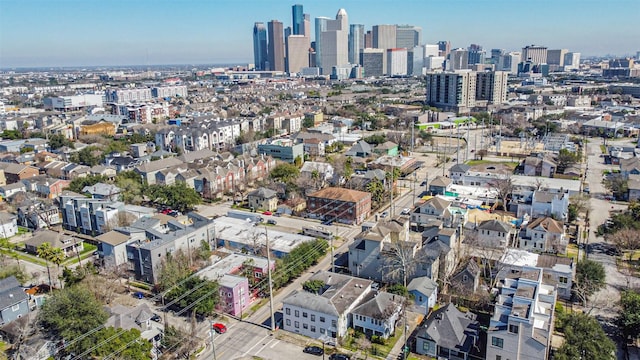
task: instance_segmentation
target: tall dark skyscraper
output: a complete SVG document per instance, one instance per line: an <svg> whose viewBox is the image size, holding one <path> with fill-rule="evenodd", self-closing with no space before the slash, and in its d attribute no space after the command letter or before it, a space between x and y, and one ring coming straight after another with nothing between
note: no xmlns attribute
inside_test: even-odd
<svg viewBox="0 0 640 360"><path fill-rule="evenodd" d="M284 53L285 51L283 34L284 36L283 23L277 20L273 20L268 23L268 51L269 67L271 71L285 71Z"/></svg>
<svg viewBox="0 0 640 360"><path fill-rule="evenodd" d="M293 35L310 35L304 33L305 29L304 28L304 20L303 5L297 4L292 6L292 25Z"/></svg>
<svg viewBox="0 0 640 360"><path fill-rule="evenodd" d="M254 60L255 65L256 69L261 70L267 70L266 65L268 58L267 51L267 30L263 22L255 22L253 30L253 38Z"/></svg>

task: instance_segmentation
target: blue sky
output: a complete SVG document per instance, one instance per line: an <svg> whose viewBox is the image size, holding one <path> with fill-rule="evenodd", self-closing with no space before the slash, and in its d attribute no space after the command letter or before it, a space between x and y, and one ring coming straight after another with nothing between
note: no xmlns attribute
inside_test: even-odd
<svg viewBox="0 0 640 360"><path fill-rule="evenodd" d="M269 0L0 0L0 67L160 64L252 63L252 28L255 21L281 20L287 26L291 25L291 6L296 2ZM423 27L423 42L434 43L439 40L450 40L453 47L466 47L472 43L481 44L485 49L498 48L517 50L528 44L544 45L550 48L566 48L584 55L633 54L640 49L640 0L354 0L316 0L300 2L313 19L318 16L334 17L340 7L346 8L350 23L361 23L368 27L377 24L409 24Z"/></svg>

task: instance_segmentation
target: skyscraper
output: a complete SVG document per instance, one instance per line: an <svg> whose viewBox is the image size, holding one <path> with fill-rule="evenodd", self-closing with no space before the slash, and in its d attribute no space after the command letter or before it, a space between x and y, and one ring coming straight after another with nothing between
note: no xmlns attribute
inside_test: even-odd
<svg viewBox="0 0 640 360"><path fill-rule="evenodd" d="M349 63L354 64L359 64L360 54L361 50L364 48L364 25L360 24L353 24L349 27L350 29L348 43L348 57Z"/></svg>
<svg viewBox="0 0 640 360"><path fill-rule="evenodd" d="M273 20L268 23L268 55L270 67L270 71L285 71L284 54L285 52L283 36L283 23L277 20Z"/></svg>
<svg viewBox="0 0 640 360"><path fill-rule="evenodd" d="M303 27L303 31L302 35L304 35L310 38L311 38L310 21L310 14L304 14Z"/></svg>
<svg viewBox="0 0 640 360"><path fill-rule="evenodd" d="M261 70L267 70L266 65L268 57L267 52L267 31L264 23L260 22L255 22L253 30L253 38L254 60L255 65L256 69Z"/></svg>
<svg viewBox="0 0 640 360"><path fill-rule="evenodd" d="M372 32L373 36L372 38L373 44L373 48L385 49L396 48L396 25L376 25L372 27Z"/></svg>
<svg viewBox="0 0 640 360"><path fill-rule="evenodd" d="M471 44L468 48L468 65L481 64L483 64L485 59L485 53L481 45L475 44Z"/></svg>
<svg viewBox="0 0 640 360"><path fill-rule="evenodd" d="M369 30L364 34L364 48L373 48L373 37L372 32L373 31Z"/></svg>
<svg viewBox="0 0 640 360"><path fill-rule="evenodd" d="M564 66L564 62L565 56L568 52L568 50L566 49L556 49L552 50L548 50L547 52L547 56L546 63L550 65L557 65L561 67Z"/></svg>
<svg viewBox="0 0 640 360"><path fill-rule="evenodd" d="M317 65L321 67L323 74L331 74L332 67L345 65L349 63L348 58L348 37L349 31L348 20L348 16L345 9L339 9L334 20L329 19L325 21L325 30L321 31L319 48L321 53L317 53L316 58L321 60ZM316 38L316 45L318 45L318 38Z"/></svg>
<svg viewBox="0 0 640 360"><path fill-rule="evenodd" d="M293 35L304 35L304 20L303 5L299 4L292 5L292 25Z"/></svg>
<svg viewBox="0 0 640 360"><path fill-rule="evenodd" d="M317 17L315 20L315 46L314 48L316 56L315 65L317 67L322 68L322 35L327 29L327 23L332 20L327 17Z"/></svg>
<svg viewBox="0 0 640 360"><path fill-rule="evenodd" d="M299 73L303 67L309 67L309 56L308 52L310 45L309 38L305 35L290 35L287 38L286 46L287 44L287 72L291 74Z"/></svg>
<svg viewBox="0 0 640 360"><path fill-rule="evenodd" d="M570 52L566 54L565 53L564 62L564 71L569 71L575 69L579 69L581 53L574 52Z"/></svg>
<svg viewBox="0 0 640 360"><path fill-rule="evenodd" d="M396 48L406 48L410 50L414 47L420 45L421 43L422 28L420 27L409 25L396 25Z"/></svg>
<svg viewBox="0 0 640 360"><path fill-rule="evenodd" d="M468 51L462 48L458 48L450 51L448 58L448 63L447 70L463 70L468 68Z"/></svg>
<svg viewBox="0 0 640 360"><path fill-rule="evenodd" d="M461 71L441 73L427 73L426 78L426 100L429 105L435 106L449 110L453 110L464 114L476 105L476 72L468 71Z"/></svg>
<svg viewBox="0 0 640 360"><path fill-rule="evenodd" d="M360 55L360 62L362 65L365 77L376 77L383 76L385 71L385 49L368 48L364 48Z"/></svg>
<svg viewBox="0 0 640 360"><path fill-rule="evenodd" d="M451 48L450 42L448 41L439 41L437 45L438 45L440 53L439 56L445 57L445 58L449 55Z"/></svg>
<svg viewBox="0 0 640 360"><path fill-rule="evenodd" d="M488 71L484 72L478 72L476 82L476 100L486 100L491 104L499 104L507 101L508 73L501 71Z"/></svg>
<svg viewBox="0 0 640 360"><path fill-rule="evenodd" d="M491 63L497 66L499 64L500 60L500 59L504 54L505 50L503 49L492 49L491 52ZM496 69L499 70L503 70L501 69Z"/></svg>
<svg viewBox="0 0 640 360"><path fill-rule="evenodd" d="M547 59L547 48L543 46L529 45L523 48L522 47L521 60L523 62L529 61L535 64L541 64L546 63Z"/></svg>
<svg viewBox="0 0 640 360"><path fill-rule="evenodd" d="M386 72L388 76L402 76L407 75L407 55L408 53L406 48L394 48L392 49L386 49L387 63L387 70Z"/></svg>

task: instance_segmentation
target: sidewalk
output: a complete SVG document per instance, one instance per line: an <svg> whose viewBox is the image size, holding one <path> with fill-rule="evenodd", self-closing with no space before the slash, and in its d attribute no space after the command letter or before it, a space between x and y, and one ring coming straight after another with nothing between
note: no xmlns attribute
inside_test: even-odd
<svg viewBox="0 0 640 360"><path fill-rule="evenodd" d="M423 321L425 315L414 312L407 311L407 325L408 329L407 340L407 347L408 345L411 352L412 348L411 345L412 341L411 335L413 335L414 331L419 324ZM389 353L386 358L388 360L394 360L399 358L402 353L402 349L405 344L404 330L407 330L400 327L404 325L404 321L401 321L396 331L401 331L401 335L396 343Z"/></svg>

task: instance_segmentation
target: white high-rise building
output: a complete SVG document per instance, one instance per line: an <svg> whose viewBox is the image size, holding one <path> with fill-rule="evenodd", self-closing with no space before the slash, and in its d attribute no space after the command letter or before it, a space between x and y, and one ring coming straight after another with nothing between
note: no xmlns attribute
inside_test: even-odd
<svg viewBox="0 0 640 360"><path fill-rule="evenodd" d="M424 44L425 50L424 56L426 57L433 56L439 56L439 46L436 44L426 44L425 46Z"/></svg>
<svg viewBox="0 0 640 360"><path fill-rule="evenodd" d="M496 69L509 72L511 74L517 74L518 70L518 65L521 61L521 52L511 52L500 57Z"/></svg>
<svg viewBox="0 0 640 360"><path fill-rule="evenodd" d="M462 48L458 48L450 51L448 61L447 70L454 71L459 70L463 70L468 69L468 51Z"/></svg>
<svg viewBox="0 0 640 360"><path fill-rule="evenodd" d="M581 53L575 52L570 52L564 55L564 71L568 71L576 69L579 69Z"/></svg>
<svg viewBox="0 0 640 360"><path fill-rule="evenodd" d="M402 76L407 75L407 48L396 48L392 49L386 49L387 61L387 75L392 76Z"/></svg>
<svg viewBox="0 0 640 360"><path fill-rule="evenodd" d="M543 46L531 45L522 48L521 58L521 62L531 61L534 64L541 64L546 63L547 59L547 48Z"/></svg>
<svg viewBox="0 0 640 360"><path fill-rule="evenodd" d="M426 70L426 71L439 70L443 70L443 66L445 61L445 57L443 56L429 56L424 59L424 66Z"/></svg>
<svg viewBox="0 0 640 360"><path fill-rule="evenodd" d="M322 68L323 74L331 74L333 66L341 66L349 64L348 53L348 39L349 35L348 16L345 9L340 9L337 14L335 20L325 20L326 29L320 33L320 53L316 52L320 60L318 66Z"/></svg>
<svg viewBox="0 0 640 360"><path fill-rule="evenodd" d="M309 36L304 35L289 35L287 39L287 46L286 50L287 56L287 72L291 74L299 73L301 69L309 66L309 61L308 50L310 46Z"/></svg>

